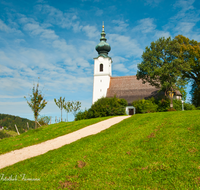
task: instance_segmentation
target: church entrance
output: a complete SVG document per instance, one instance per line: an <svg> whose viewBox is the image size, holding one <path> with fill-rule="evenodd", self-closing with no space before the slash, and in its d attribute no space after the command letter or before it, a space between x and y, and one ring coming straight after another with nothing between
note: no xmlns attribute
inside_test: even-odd
<svg viewBox="0 0 200 190"><path fill-rule="evenodd" d="M129 115L134 115L135 113L135 107L131 106L127 106L126 109L126 114Z"/></svg>
<svg viewBox="0 0 200 190"><path fill-rule="evenodd" d="M133 109L129 109L129 115L133 115L134 112Z"/></svg>

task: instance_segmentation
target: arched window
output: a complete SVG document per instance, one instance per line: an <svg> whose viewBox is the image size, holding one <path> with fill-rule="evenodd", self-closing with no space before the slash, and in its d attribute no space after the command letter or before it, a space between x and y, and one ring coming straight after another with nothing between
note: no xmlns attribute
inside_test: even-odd
<svg viewBox="0 0 200 190"><path fill-rule="evenodd" d="M103 70L103 64L101 62L100 67L100 72L104 71Z"/></svg>

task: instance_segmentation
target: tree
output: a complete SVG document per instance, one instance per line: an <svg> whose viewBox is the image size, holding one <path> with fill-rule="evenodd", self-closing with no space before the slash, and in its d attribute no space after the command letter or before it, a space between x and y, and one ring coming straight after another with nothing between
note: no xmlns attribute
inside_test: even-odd
<svg viewBox="0 0 200 190"><path fill-rule="evenodd" d="M60 99L58 99L58 102L54 97L54 101L59 108L60 108L61 112L61 122L62 120L62 109L65 107L63 107L65 103L65 98L60 97Z"/></svg>
<svg viewBox="0 0 200 190"><path fill-rule="evenodd" d="M196 106L200 106L200 63L200 43L194 40L191 40L185 36L179 35L175 37L175 39L180 45L179 53L182 60L182 62L183 62L189 66L189 69L185 70L182 71L183 77L185 79L192 81L192 88L191 92L192 96L192 103Z"/></svg>
<svg viewBox="0 0 200 190"><path fill-rule="evenodd" d="M167 96L171 90L171 92L173 92L180 89L178 89L177 84L181 85L185 85L185 81L181 78L182 76L182 71L185 70L185 71L189 70L189 69L188 65L184 62L180 62L183 60L179 57L180 48L180 44L175 40L171 40L170 36L169 38L165 39L166 38L160 38L156 41L151 43L150 47L146 47L145 52L144 51L142 57L142 61L139 65L138 63L137 80L142 79L143 83L149 82L151 85L156 87L161 88L161 90L165 92L165 96Z"/></svg>
<svg viewBox="0 0 200 190"><path fill-rule="evenodd" d="M28 96L30 96L30 100L29 102L27 98L26 97L25 95L24 97L27 101L28 104L34 113L35 123L35 130L37 127L37 119L40 111L46 106L47 102L44 98L44 96L43 96L41 91L39 89L39 83L38 81L36 88L34 84L34 87L33 85L32 94Z"/></svg>
<svg viewBox="0 0 200 190"><path fill-rule="evenodd" d="M69 102L66 102L63 106L63 107L67 113L67 123L68 121L68 113L72 111L72 103L68 101Z"/></svg>
<svg viewBox="0 0 200 190"><path fill-rule="evenodd" d="M74 116L75 117L78 110L80 110L81 104L81 102L79 101L74 101L76 102L72 101L71 104L72 104L72 108L71 106Z"/></svg>

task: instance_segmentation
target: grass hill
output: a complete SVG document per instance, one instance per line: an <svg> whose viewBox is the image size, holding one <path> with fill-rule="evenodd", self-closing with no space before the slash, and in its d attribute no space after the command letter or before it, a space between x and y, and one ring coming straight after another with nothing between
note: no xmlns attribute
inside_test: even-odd
<svg viewBox="0 0 200 190"><path fill-rule="evenodd" d="M0 126L1 126L8 129L8 130L15 131L16 133L15 125L15 123L19 131L19 133L24 133L27 129L27 122L28 122L30 130L32 128L33 130L35 123L34 125L34 121L33 121L23 118L20 117L7 114L1 114L0 112ZM5 138L3 137L8 137L10 136L9 133L2 133L0 130L0 139ZM8 135L3 135L3 134L7 134Z"/></svg>
<svg viewBox="0 0 200 190"><path fill-rule="evenodd" d="M200 111L195 111L173 112L142 114L135 115L130 118L125 120L98 134L84 138L58 149L37 157L26 160L1 170L0 185L4 189L100 189L194 189L200 189ZM79 125L89 121L87 120L81 120ZM14 137L6 140L13 141ZM5 180L10 178L15 180ZM30 137L23 137L28 139ZM49 134L53 132L49 131Z"/></svg>

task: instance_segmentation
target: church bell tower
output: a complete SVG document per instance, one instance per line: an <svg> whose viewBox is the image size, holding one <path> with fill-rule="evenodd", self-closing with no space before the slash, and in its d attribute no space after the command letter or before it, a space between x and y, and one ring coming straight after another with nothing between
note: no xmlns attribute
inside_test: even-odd
<svg viewBox="0 0 200 190"><path fill-rule="evenodd" d="M101 35L100 42L95 48L98 53L98 57L94 58L94 72L93 91L93 99L92 103L96 102L99 99L103 97L106 97L107 91L107 90L109 87L110 82L110 78L112 74L112 69L111 67L112 61L111 57L108 56L108 53L111 49L110 45L106 42L108 40L105 38L106 34L104 30L104 25L103 23Z"/></svg>

